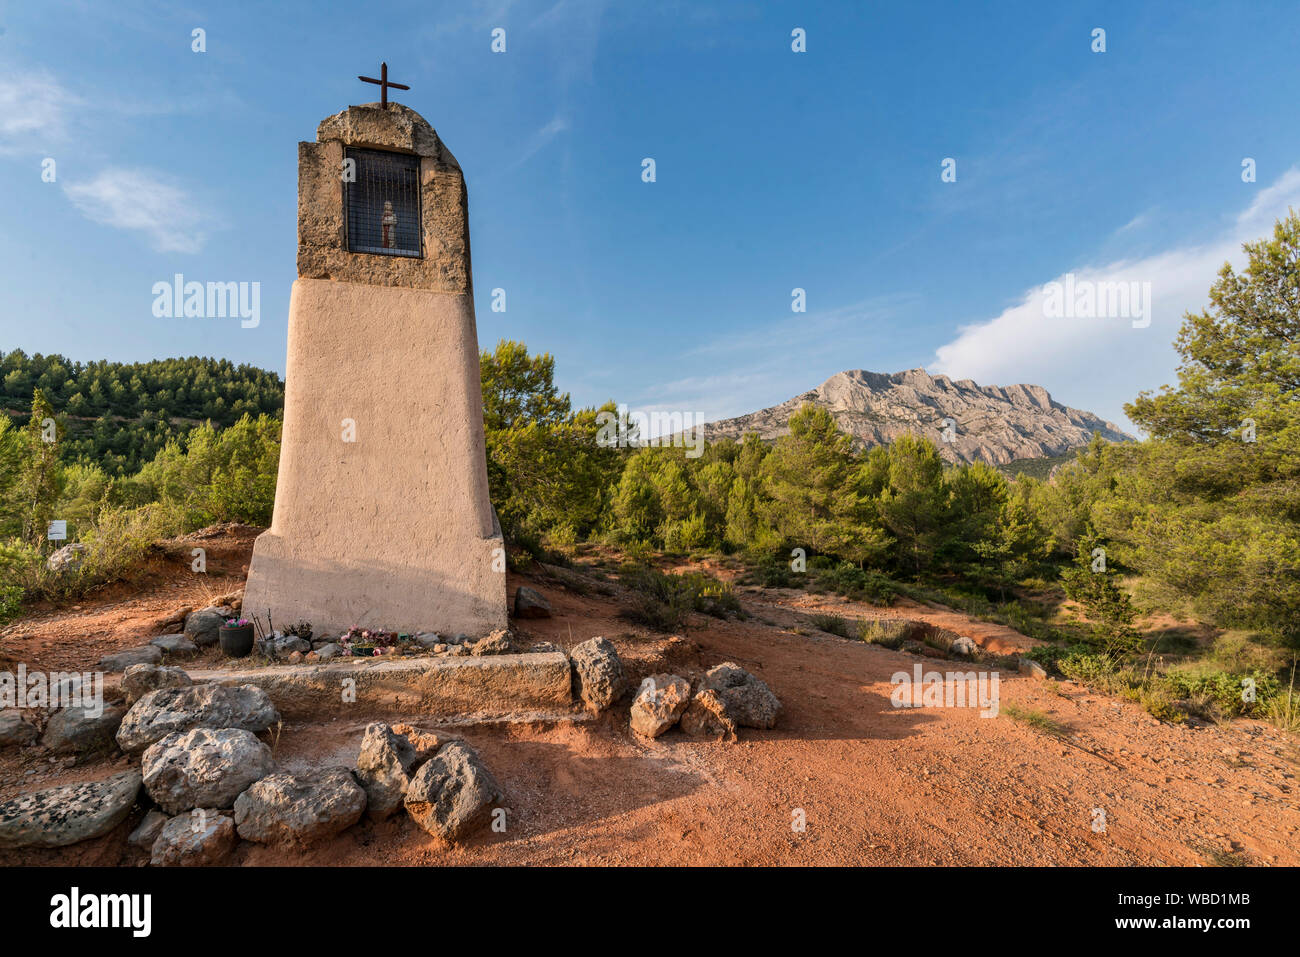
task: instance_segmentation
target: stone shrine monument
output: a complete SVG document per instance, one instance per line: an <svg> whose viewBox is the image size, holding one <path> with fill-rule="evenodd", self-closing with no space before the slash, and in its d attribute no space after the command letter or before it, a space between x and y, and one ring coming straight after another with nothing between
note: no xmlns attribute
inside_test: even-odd
<svg viewBox="0 0 1300 957"><path fill-rule="evenodd" d="M503 537L489 498L464 175L427 121L407 107L389 101L386 65L380 102L350 107L319 124L316 141L299 143L298 270L289 308L284 424L272 526L256 539L242 607L245 617L270 618L277 629L306 619L317 634L339 633L353 626L482 635L507 625Z"/></svg>

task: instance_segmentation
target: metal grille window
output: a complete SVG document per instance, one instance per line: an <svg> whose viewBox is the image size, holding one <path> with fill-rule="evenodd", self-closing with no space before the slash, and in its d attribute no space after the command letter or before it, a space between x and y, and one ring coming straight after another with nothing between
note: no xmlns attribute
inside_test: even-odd
<svg viewBox="0 0 1300 957"><path fill-rule="evenodd" d="M346 157L355 161L355 182L345 182L345 203L349 252L415 257L421 257L420 199L419 192L419 157L376 150L348 148Z"/></svg>

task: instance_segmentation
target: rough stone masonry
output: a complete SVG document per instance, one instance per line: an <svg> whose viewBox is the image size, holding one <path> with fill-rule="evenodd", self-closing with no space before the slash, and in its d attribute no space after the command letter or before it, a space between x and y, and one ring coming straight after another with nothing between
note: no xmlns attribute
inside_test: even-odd
<svg viewBox="0 0 1300 957"><path fill-rule="evenodd" d="M298 278L293 285L289 314L283 437L272 526L256 540L243 605L244 617L271 618L275 627L305 618L322 634L357 626L416 631L436 630L482 635L507 625L503 540L488 494L475 314L473 310L466 187L460 167L425 119L402 105L352 107L321 122L315 143L299 143ZM395 255L349 249L348 215L358 216L356 205L346 201L349 151L357 148L417 159L418 202L404 215L419 222L418 254ZM383 182L366 194L379 197L385 232L402 229Z"/></svg>

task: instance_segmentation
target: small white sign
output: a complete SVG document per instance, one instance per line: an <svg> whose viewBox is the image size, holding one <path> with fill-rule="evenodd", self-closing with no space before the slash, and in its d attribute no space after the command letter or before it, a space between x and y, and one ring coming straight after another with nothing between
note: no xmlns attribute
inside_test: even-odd
<svg viewBox="0 0 1300 957"><path fill-rule="evenodd" d="M67 524L66 520L53 520L48 523L47 536L48 540L53 541L67 540Z"/></svg>

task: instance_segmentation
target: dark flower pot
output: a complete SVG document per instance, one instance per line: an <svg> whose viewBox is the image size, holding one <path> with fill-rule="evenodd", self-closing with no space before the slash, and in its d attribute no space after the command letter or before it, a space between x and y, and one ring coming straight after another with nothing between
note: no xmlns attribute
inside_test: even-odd
<svg viewBox="0 0 1300 957"><path fill-rule="evenodd" d="M219 632L219 641L222 652L228 657L239 658L247 656L252 650L254 643L254 628L252 624L238 626L221 625Z"/></svg>

